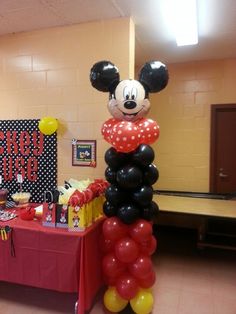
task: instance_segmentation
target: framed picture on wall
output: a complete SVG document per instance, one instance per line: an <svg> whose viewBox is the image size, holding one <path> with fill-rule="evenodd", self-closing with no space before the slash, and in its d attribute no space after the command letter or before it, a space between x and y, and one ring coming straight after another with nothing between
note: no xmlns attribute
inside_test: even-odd
<svg viewBox="0 0 236 314"><path fill-rule="evenodd" d="M73 139L72 142L72 165L75 166L79 166L96 167L96 140L79 140Z"/></svg>

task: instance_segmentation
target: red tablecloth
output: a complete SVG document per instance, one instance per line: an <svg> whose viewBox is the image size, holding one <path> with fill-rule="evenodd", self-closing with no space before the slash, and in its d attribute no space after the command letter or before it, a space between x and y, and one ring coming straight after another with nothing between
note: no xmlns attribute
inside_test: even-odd
<svg viewBox="0 0 236 314"><path fill-rule="evenodd" d="M24 221L19 218L4 223L0 222L0 226L8 225L12 227L12 234L15 250L15 258L11 254L11 240L2 241L0 237L0 280L49 289L65 292L78 292L78 313L82 314L91 307L94 298L102 284L101 263L102 259L101 252L98 245L98 240L101 233L102 219L83 232L69 232L66 230L57 228L43 227L39 221Z"/></svg>

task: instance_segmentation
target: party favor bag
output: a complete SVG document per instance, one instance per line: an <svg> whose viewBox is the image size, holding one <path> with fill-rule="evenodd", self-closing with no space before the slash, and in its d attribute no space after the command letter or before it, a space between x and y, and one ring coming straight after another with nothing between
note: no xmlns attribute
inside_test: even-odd
<svg viewBox="0 0 236 314"><path fill-rule="evenodd" d="M56 207L56 227L63 228L68 228L68 205L61 204L57 204Z"/></svg>
<svg viewBox="0 0 236 314"><path fill-rule="evenodd" d="M44 226L51 227L55 227L56 223L56 205L53 201L53 193L50 191L46 191L44 194L43 210L42 225Z"/></svg>
<svg viewBox="0 0 236 314"><path fill-rule="evenodd" d="M86 215L86 210L85 212L86 207L84 204L82 207L76 206L69 206L68 217L68 230L71 231L83 231L85 230L87 226Z"/></svg>

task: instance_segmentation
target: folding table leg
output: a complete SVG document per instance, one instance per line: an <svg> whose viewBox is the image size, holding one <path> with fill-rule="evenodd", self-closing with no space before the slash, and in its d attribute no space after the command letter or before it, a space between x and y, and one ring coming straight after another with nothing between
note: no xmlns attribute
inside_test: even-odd
<svg viewBox="0 0 236 314"><path fill-rule="evenodd" d="M78 299L75 304L74 311L75 309L74 313L77 314L78 312Z"/></svg>

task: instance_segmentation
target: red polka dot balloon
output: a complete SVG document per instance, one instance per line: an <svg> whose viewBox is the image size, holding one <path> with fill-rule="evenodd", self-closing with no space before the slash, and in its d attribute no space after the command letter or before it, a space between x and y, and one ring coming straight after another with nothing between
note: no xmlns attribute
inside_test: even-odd
<svg viewBox="0 0 236 314"><path fill-rule="evenodd" d="M119 152L123 152L127 153L132 151L136 149L139 144L140 136L138 128L134 123L126 121L120 121L114 125L110 133L110 138L112 146Z"/></svg>
<svg viewBox="0 0 236 314"><path fill-rule="evenodd" d="M155 142L158 139L159 135L159 126L156 121L155 121L151 119L142 119L137 122L137 123L140 133L140 144L151 144Z"/></svg>
<svg viewBox="0 0 236 314"><path fill-rule="evenodd" d="M113 127L118 121L119 123L119 121L113 118L112 118L108 120L103 123L101 130L101 132L104 138L107 142L111 144L110 134Z"/></svg>

